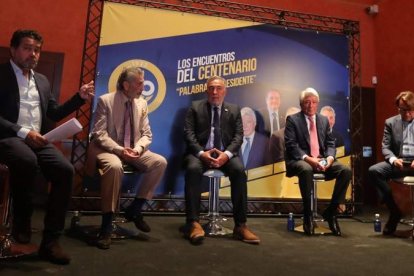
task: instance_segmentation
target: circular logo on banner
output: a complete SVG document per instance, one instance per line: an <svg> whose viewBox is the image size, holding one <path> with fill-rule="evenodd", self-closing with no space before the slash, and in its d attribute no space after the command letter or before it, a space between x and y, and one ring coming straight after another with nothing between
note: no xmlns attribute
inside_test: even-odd
<svg viewBox="0 0 414 276"><path fill-rule="evenodd" d="M142 93L142 97L148 102L148 109L150 113L156 110L160 106L164 99L166 94L166 82L164 77L162 73L157 66L150 62L143 60L137 59L126 61L117 66L110 76L108 84L108 91L116 91L116 85L118 78L121 73L126 67L135 66L139 67L145 71L144 80L144 89Z"/></svg>

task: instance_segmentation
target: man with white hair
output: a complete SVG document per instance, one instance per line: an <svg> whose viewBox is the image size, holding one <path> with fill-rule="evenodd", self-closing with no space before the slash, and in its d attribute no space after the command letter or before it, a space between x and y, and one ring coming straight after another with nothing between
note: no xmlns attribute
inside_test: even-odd
<svg viewBox="0 0 414 276"><path fill-rule="evenodd" d="M287 117L285 130L286 166L286 175L289 177L298 176L300 189L302 197L304 209L304 224L303 226L305 234L310 235L314 233L313 219L311 209L311 192L313 188L313 177L314 173L324 173L326 180L336 179L334 188L330 204L323 214L323 218L328 222L330 229L334 235L340 236L341 232L338 222L336 218L338 205L346 192L351 176L351 170L347 167L335 160L336 149L334 140L331 135L329 123L327 118L317 113L319 101L319 94L314 88L308 88L300 93L300 100L301 112L291 115Z"/></svg>
<svg viewBox="0 0 414 276"><path fill-rule="evenodd" d="M244 107L241 109L241 113L243 125L243 142L240 153L245 169L250 169L270 164L268 145L269 139L264 135L255 131L256 125L256 116L254 111L249 107Z"/></svg>

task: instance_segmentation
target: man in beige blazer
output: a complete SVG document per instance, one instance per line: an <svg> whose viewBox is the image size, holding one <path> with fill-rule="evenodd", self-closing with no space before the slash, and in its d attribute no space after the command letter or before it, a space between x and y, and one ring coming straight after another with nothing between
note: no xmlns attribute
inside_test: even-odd
<svg viewBox="0 0 414 276"><path fill-rule="evenodd" d="M135 199L126 209L125 216L128 221L133 221L136 227L142 231L149 232L150 228L142 218L141 209L146 201L152 198L153 194L163 175L167 165L166 159L160 155L151 152L148 148L152 140L152 134L149 123L147 102L141 96L144 86L144 71L137 67L127 67L120 75L117 82L117 92L103 95L99 98L95 114L95 122L92 132L92 139L88 149L87 174L93 175L98 166L101 175L102 219L101 229L97 243L99 249L109 249L111 242L112 220L117 206L123 175L123 163L134 167L143 174Z"/></svg>

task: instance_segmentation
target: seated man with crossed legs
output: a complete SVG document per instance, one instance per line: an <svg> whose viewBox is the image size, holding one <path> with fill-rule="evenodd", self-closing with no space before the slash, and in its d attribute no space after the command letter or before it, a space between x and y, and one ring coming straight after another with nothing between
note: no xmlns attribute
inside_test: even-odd
<svg viewBox="0 0 414 276"><path fill-rule="evenodd" d="M150 228L142 218L141 209L146 201L152 198L153 194L163 175L167 165L166 159L160 155L151 152L148 148L152 140L152 134L149 123L147 102L141 96L144 86L144 71L137 67L127 67L120 75L117 82L117 92L103 95L99 99L95 115L95 123L92 133L92 139L88 151L87 171L90 175L94 174L97 165L101 170L102 222L101 229L97 243L99 249L108 249L111 243L112 222L114 213L117 207L123 174L123 162L134 167L139 171L143 173L140 185L134 200L125 212L126 219L134 222L138 229L145 232L149 232Z"/></svg>

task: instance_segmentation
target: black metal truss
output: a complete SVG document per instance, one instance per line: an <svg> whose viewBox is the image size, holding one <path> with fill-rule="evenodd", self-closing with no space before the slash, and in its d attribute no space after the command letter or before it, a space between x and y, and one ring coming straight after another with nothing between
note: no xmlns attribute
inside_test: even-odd
<svg viewBox="0 0 414 276"><path fill-rule="evenodd" d="M80 80L81 85L95 79L96 73L96 64L100 38L102 17L103 13L103 7L104 1L100 0L90 0L89 4L85 35L84 46L82 61L82 66ZM88 145L88 135L90 131L90 122L92 111L92 102L89 102L81 107L76 113L76 117L83 126L87 126L82 131L82 132L74 136L72 144L72 148L71 161L75 168L75 183L81 184L84 173L83 170L86 159L86 152Z"/></svg>
<svg viewBox="0 0 414 276"><path fill-rule="evenodd" d="M353 172L352 199L347 205L347 214L352 214L354 209L355 191L354 187L361 184L361 171L362 139L361 121L362 116L361 97L361 71L359 22L345 19L295 12L267 7L244 4L221 0L164 0L160 1L142 0L90 0L88 11L80 83L83 84L95 79L96 71L97 54L99 45L104 2L109 2L126 4L161 9L241 20L270 24L283 27L334 33L347 35L349 43L349 81L351 89L356 89L358 93L353 93L350 102L350 127L352 146L352 154L351 159ZM77 119L85 126L84 130L73 138L71 160L74 165L76 175L75 179L76 187L81 187L82 180L84 175L83 170L86 159L86 152L88 145L88 135L91 127L90 122L93 103L92 102L83 106L76 114ZM261 214L265 213L276 214L290 210L299 211L296 202L288 202L276 199L272 200L248 200L248 212L254 214ZM150 201L148 211L153 212L161 211L169 213L184 212L183 199L177 198L158 198ZM82 188L76 191L72 201L75 206L80 202L85 203L85 199L89 198ZM220 210L226 213L232 205L224 201L220 205ZM205 202L202 208L206 208Z"/></svg>

